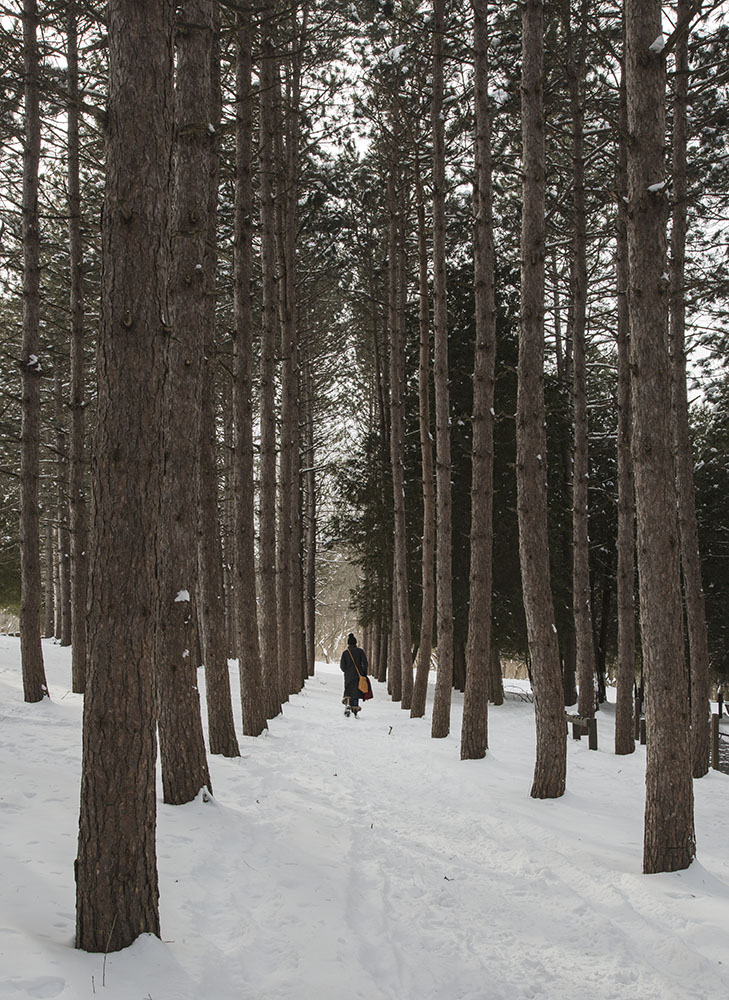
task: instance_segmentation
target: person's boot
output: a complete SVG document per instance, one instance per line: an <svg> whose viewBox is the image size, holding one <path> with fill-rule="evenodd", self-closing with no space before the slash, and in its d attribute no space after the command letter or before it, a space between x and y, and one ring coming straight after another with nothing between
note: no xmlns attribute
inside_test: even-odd
<svg viewBox="0 0 729 1000"><path fill-rule="evenodd" d="M342 698L342 703L345 707L344 713L345 717L349 717L351 713L350 702L350 698L346 696Z"/></svg>

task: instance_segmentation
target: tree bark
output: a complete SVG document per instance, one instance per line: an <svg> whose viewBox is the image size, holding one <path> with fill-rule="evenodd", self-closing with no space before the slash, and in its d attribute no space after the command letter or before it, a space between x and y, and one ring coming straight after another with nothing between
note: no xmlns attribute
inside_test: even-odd
<svg viewBox="0 0 729 1000"><path fill-rule="evenodd" d="M476 128L475 154L476 164L474 247L474 261L476 328L472 424L473 428L472 463L470 596L466 666L466 684L461 741L461 759L479 759L485 756L488 745L488 703L491 671L492 617L493 483L494 378L496 347L496 333L491 158L491 129L488 90L489 73L488 60L489 29L487 0L472 0L474 19L475 96Z"/></svg>
<svg viewBox="0 0 729 1000"><path fill-rule="evenodd" d="M304 585L306 649L306 658L308 675L313 677L315 671L316 611L316 567L317 545L317 487L315 463L316 458L314 432L314 389L311 362L307 361L304 374L305 400L305 445L304 449L305 481L305 581Z"/></svg>
<svg viewBox="0 0 729 1000"><path fill-rule="evenodd" d="M215 349L212 320L205 346L206 361L203 370L200 440L198 554L200 605L198 634L201 640L203 661L205 666L210 751L229 757L239 756L239 747L235 731L228 664L228 652L231 645L227 624L224 558L221 536L217 458L217 422L215 386ZM214 287L214 272L207 271L210 287ZM208 245L213 245L212 234Z"/></svg>
<svg viewBox="0 0 729 1000"><path fill-rule="evenodd" d="M404 460L404 423L403 400L405 389L405 334L399 294L400 284L405 278L400 262L400 242L402 238L402 221L400 217L400 205L397 195L398 165L394 154L391 158L387 184L389 218L388 241L388 323L390 338L390 453L392 476L394 532L393 583L393 633L397 632L397 650L400 657L391 659L392 699L401 703L406 664L411 668L410 652L411 642L408 590Z"/></svg>
<svg viewBox="0 0 729 1000"><path fill-rule="evenodd" d="M251 175L253 128L252 65L252 27L250 9L242 8L238 16L236 149L235 255L234 259L235 273L236 362L234 391L235 441L234 492L235 496L235 597L243 729L245 735L257 736L267 727L259 642L255 566L253 411L253 322L251 297L253 220L253 195Z"/></svg>
<svg viewBox="0 0 729 1000"><path fill-rule="evenodd" d="M182 24L178 27L175 99L176 139L174 150L171 231L170 302L173 334L167 341L164 428L164 471L159 575L160 583L160 620L158 624L156 666L159 702L159 734L164 802L177 805L193 800L210 782L203 735L197 679L198 662L194 659L197 637L199 578L196 541L199 521L201 416L204 354L207 337L210 267L208 239L209 212L216 209L211 201L210 162L215 136L209 131L210 13L205 0L187 0L181 12Z"/></svg>
<svg viewBox="0 0 729 1000"><path fill-rule="evenodd" d="M519 339L517 418L517 481L520 560L537 730L536 762L531 795L536 798L553 798L564 794L566 770L566 739L561 672L551 589L547 519L545 410L544 403L544 351L545 157L543 100L544 14L542 0L527 0L522 7L522 76L523 188L521 254L521 307Z"/></svg>
<svg viewBox="0 0 729 1000"><path fill-rule="evenodd" d="M411 709L411 718L422 718L425 713L431 659L435 608L434 558L435 550L435 493L430 401L430 329L428 283L428 268L425 208L422 186L418 185L419 202L417 207L418 229L419 288L419 332L420 336L418 381L419 401L419 426L422 472L423 512L422 561L422 597L421 624L416 674Z"/></svg>
<svg viewBox="0 0 729 1000"><path fill-rule="evenodd" d="M696 515L693 474L693 459L690 440L686 372L685 327L685 256L688 190L687 173L687 113L689 80L688 29L678 37L675 49L675 62L673 116L673 201L671 235L671 286L670 323L673 366L676 478L678 489L679 526L690 661L691 730L692 772L695 779L704 776L709 768L710 744L709 655ZM692 5L690 0L677 0L677 22L689 24Z"/></svg>
<svg viewBox="0 0 729 1000"><path fill-rule="evenodd" d="M633 712L633 692L635 681L636 638L635 619L635 523L634 480L631 453L632 419L630 357L630 324L627 299L629 278L628 270L627 215L627 110L624 66L620 86L620 134L618 155L616 241L617 303L618 391L617 466L618 473L617 601L618 633L616 695L615 752L619 755L633 753L635 749L635 736Z"/></svg>
<svg viewBox="0 0 729 1000"><path fill-rule="evenodd" d="M572 339L573 349L572 388L574 444L572 485L573 529L573 609L575 628L578 686L578 713L585 718L593 718L595 710L595 661L593 627L590 598L588 503L588 482L589 478L586 367L587 251L586 228L583 96L585 64L585 42L587 6L584 0L580 4L580 35L575 44L572 29L570 0L565 1L564 16L567 44L567 66L572 124L573 192L573 227L571 282L572 288Z"/></svg>
<svg viewBox="0 0 729 1000"><path fill-rule="evenodd" d="M23 0L24 73L25 77L22 218L23 265L23 340L20 366L22 374L20 551L21 575L20 639L24 696L25 702L37 702L48 696L41 642L42 579L40 553L39 472L40 428L40 380L41 376L40 347L40 232L38 208L40 143L41 127L39 101L39 57L37 37L38 14L36 0Z"/></svg>
<svg viewBox="0 0 729 1000"><path fill-rule="evenodd" d="M53 526L50 519L46 519L44 531L45 559L44 599L43 614L43 638L53 638L55 634L55 551Z"/></svg>
<svg viewBox="0 0 729 1000"><path fill-rule="evenodd" d="M103 226L102 316L98 360L98 416L93 454L93 540L90 563L89 664L84 710L83 760L78 853L76 864L77 900L76 946L85 950L103 952L125 948L141 933L159 934L158 887L155 850L155 687L153 675L162 472L163 381L169 326L167 307L169 175L172 149L174 5L170 1L145 6L130 0L110 0L108 21L110 73L106 152L107 174Z"/></svg>
<svg viewBox="0 0 729 1000"><path fill-rule="evenodd" d="M274 6L267 4L261 12L261 42L259 138L262 294L260 381L260 426L259 551L261 655L267 718L273 718L280 713L284 692L281 660L278 648L278 628L276 578L276 419L275 396L276 346L276 240L274 171L275 91L276 63L273 29Z"/></svg>
<svg viewBox="0 0 729 1000"><path fill-rule="evenodd" d="M445 0L433 0L433 88L431 108L433 143L433 261L434 341L434 376L436 423L437 567L437 643L438 665L431 731L432 738L445 738L450 730L450 712L453 675L452 532L451 467L448 349L448 328L446 290L445 158L445 133L443 113L444 71Z"/></svg>
<svg viewBox="0 0 729 1000"><path fill-rule="evenodd" d="M685 869L695 857L687 675L683 644L677 511L671 413L671 368L667 345L668 284L666 280L665 103L666 66L664 54L653 45L662 33L662 5L656 0L626 0L626 76L628 111L628 184L629 308L630 312L633 424L632 449L635 473L642 642L646 687L647 759L643 869L647 873Z"/></svg>
<svg viewBox="0 0 729 1000"><path fill-rule="evenodd" d="M56 639L61 647L71 646L71 542L69 528L68 490L69 484L68 440L64 417L64 388L62 374L57 370L54 382L54 390L56 410L56 439L55 443L56 465L56 528L58 561L58 595Z"/></svg>
<svg viewBox="0 0 729 1000"><path fill-rule="evenodd" d="M71 341L70 345L71 369L69 407L71 412L69 494L71 545L71 578L72 690L81 694L85 689L87 650L86 614L88 567L88 518L85 435L84 290L84 258L81 231L82 210L80 189L79 90L77 6L72 3L67 16L68 118L67 132L68 162L69 260Z"/></svg>

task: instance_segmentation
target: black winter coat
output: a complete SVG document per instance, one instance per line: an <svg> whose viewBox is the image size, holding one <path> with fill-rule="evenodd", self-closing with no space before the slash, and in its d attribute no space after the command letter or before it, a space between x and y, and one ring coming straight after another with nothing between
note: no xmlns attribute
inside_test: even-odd
<svg viewBox="0 0 729 1000"><path fill-rule="evenodd" d="M344 673L344 696L351 698L362 698L363 694L358 687L359 678L360 674L366 676L368 671L368 662L363 649L357 646L348 646L342 654L340 662L340 668ZM353 656L359 669L358 673L352 658Z"/></svg>

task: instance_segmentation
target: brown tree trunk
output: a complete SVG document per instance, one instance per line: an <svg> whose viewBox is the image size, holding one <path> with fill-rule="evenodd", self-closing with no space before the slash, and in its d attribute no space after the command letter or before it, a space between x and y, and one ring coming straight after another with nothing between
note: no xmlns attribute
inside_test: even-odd
<svg viewBox="0 0 729 1000"><path fill-rule="evenodd" d="M593 628L590 599L588 507L588 426L586 372L586 330L587 278L583 95L585 66L586 2L582 0L580 7L580 35L575 45L572 30L570 0L565 1L564 16L567 44L567 65L572 123L573 197L573 227L571 282L572 310L573 379L572 385L574 442L572 490L573 526L573 611L575 624L578 688L578 713L585 718L593 718L595 710L595 661Z"/></svg>
<svg viewBox="0 0 729 1000"><path fill-rule="evenodd" d="M433 0L433 89L431 107L433 143L433 276L434 298L434 375L436 426L437 568L437 643L438 667L433 709L431 733L433 738L445 738L450 730L450 712L453 675L452 532L451 470L448 346L448 329L446 291L445 157L445 131L443 119L445 0Z"/></svg>
<svg viewBox="0 0 729 1000"><path fill-rule="evenodd" d="M205 0L187 0L181 12L182 22L177 31L177 55L175 99L176 134L171 229L170 307L174 337L168 337L165 382L164 474L159 573L160 587L160 620L158 624L156 668L159 702L159 734L164 802L180 805L194 799L203 788L210 788L197 685L196 636L199 597L197 549L200 497L201 393L203 382L203 360L208 338L210 282L209 212L215 212L215 201L211 199L211 157L216 139L209 129L210 13Z"/></svg>
<svg viewBox="0 0 729 1000"><path fill-rule="evenodd" d="M81 227L78 49L77 6L72 4L67 17L68 111L68 162L69 262L71 341L70 345L71 371L69 406L71 412L69 494L71 545L71 577L72 687L74 692L82 694L85 689L87 650L86 614L88 567L88 510L87 499L85 433L84 297L84 263Z"/></svg>
<svg viewBox="0 0 729 1000"><path fill-rule="evenodd" d="M471 548L468 638L466 657L466 684L461 741L461 759L479 759L485 756L488 745L488 706L491 666L492 628L493 471L494 378L496 345L490 115L488 92L488 51L489 37L487 0L473 0L474 27L476 139L475 144L476 168L474 246L474 261L476 332L472 423L473 429L471 507Z"/></svg>
<svg viewBox="0 0 729 1000"><path fill-rule="evenodd" d="M316 566L317 544L317 489L315 463L314 420L314 393L311 363L307 361L304 375L305 397L305 446L304 453L305 475L305 582L304 589L305 611L306 657L308 675L313 676L315 671L316 613Z"/></svg>
<svg viewBox="0 0 729 1000"><path fill-rule="evenodd" d="M200 602L197 622L205 673L209 746L212 753L234 758L240 754L234 723L227 653L238 654L237 644L231 637L233 612L228 610L228 596L233 597L233 585L227 587L224 567L234 563L234 557L225 558L222 547L217 464L217 435L215 379L216 333L217 208L218 194L219 144L217 136L221 116L220 101L220 14L217 0L200 0L199 11L192 11L202 29L191 52L198 74L199 100L209 132L208 141L200 150L199 192L206 199L202 217L205 242L199 249L203 269L204 293L198 303L203 354L198 482L198 597ZM228 489L227 503L231 507L233 490ZM234 546L231 530L228 546ZM232 404L225 409L232 416Z"/></svg>
<svg viewBox="0 0 729 1000"><path fill-rule="evenodd" d="M683 645L678 528L671 413L671 367L667 346L666 226L668 210L665 188L665 97L666 70L664 54L651 48L662 32L662 5L656 0L626 0L626 76L628 111L628 227L633 429L632 451L635 473L642 642L646 692L647 757L643 868L646 873L684 869L695 857L687 673Z"/></svg>
<svg viewBox="0 0 729 1000"><path fill-rule="evenodd" d="M413 676L413 651L407 555L407 523L405 515L406 507L404 492L405 430L405 399L408 378L406 354L408 299L408 266L406 230L408 198L405 185L401 182L399 192L399 211L398 215L400 227L399 237L397 282L398 296L397 322L399 327L400 357L398 364L401 380L401 409L403 493L401 539L404 549L401 559L402 572L398 592L401 627L401 695L400 708L409 712L412 707L414 681Z"/></svg>
<svg viewBox="0 0 729 1000"><path fill-rule="evenodd" d="M390 637L389 671L387 676L388 686L388 693L394 702L400 702L402 695L402 672L401 668L402 660L400 647L401 637L401 631L397 624L398 616L398 597L393 563L393 573L391 586L392 590L391 597L391 611L393 624Z"/></svg>
<svg viewBox="0 0 729 1000"><path fill-rule="evenodd" d="M93 453L93 521L90 565L89 666L85 699L80 824L76 866L77 900L76 945L84 950L102 952L124 949L143 933L159 934L158 886L155 850L155 689L153 672L157 597L158 533L163 468L161 436L166 343L170 339L167 306L169 177L174 109L172 87L174 6L170 1L142 6L132 0L111 0L108 11L110 76L106 153L107 174L103 226L103 282L98 364L98 415Z"/></svg>
<svg viewBox="0 0 729 1000"><path fill-rule="evenodd" d="M566 738L561 671L551 590L547 520L545 407L544 402L544 352L545 156L543 98L544 13L542 0L527 0L522 7L522 85L523 183L521 260L521 307L519 339L517 418L517 474L520 563L535 706L537 746L532 798L553 798L564 794L566 771Z"/></svg>
<svg viewBox="0 0 729 1000"><path fill-rule="evenodd" d="M685 250L687 226L687 115L689 72L688 47L688 29L680 34L675 50L672 193L670 330L673 360L676 478L678 489L679 526L690 659L691 729L692 772L695 779L704 776L709 768L710 743L709 654L694 494L693 461L689 432L689 419L686 378L685 325ZM677 22L688 23L692 6L690 0L677 0Z"/></svg>
<svg viewBox="0 0 729 1000"><path fill-rule="evenodd" d="M419 286L419 362L418 381L419 403L419 425L422 471L423 515L422 562L422 598L421 623L417 667L411 709L411 718L422 718L425 713L431 659L435 608L434 556L435 550L435 491L430 409L430 331L428 281L428 266L425 209L422 189L419 185L419 201L417 209L418 230Z"/></svg>
<svg viewBox="0 0 729 1000"><path fill-rule="evenodd" d="M234 392L235 429L234 472L235 518L235 577L234 594L237 624L237 648L240 670L240 687L244 735L257 736L267 728L259 643L255 567L253 410L253 322L251 297L253 220L253 196L251 174L253 125L252 70L252 30L250 9L242 8L238 16L236 135L235 274L236 362Z"/></svg>
<svg viewBox="0 0 729 1000"><path fill-rule="evenodd" d="M553 308L557 369L560 382L565 386L571 386L573 379L572 372L573 362L571 318L567 325L566 337L562 338L561 304L559 284L560 280L555 250L552 250L551 265L553 292ZM576 640L574 628L568 627L559 638L562 658L562 674L565 705L571 706L577 702L577 691L576 682L577 660ZM565 508L570 507L572 500L572 456L566 432L562 437L562 444L560 450L561 472L561 492ZM565 518L564 525L559 533L565 566L573 566L573 544L572 529Z"/></svg>
<svg viewBox="0 0 729 1000"><path fill-rule="evenodd" d="M618 410L617 451L618 483L617 596L618 637L616 695L615 752L619 755L633 753L635 749L633 709L633 693L635 678L636 631L635 626L635 525L634 482L631 452L631 428L632 422L630 356L630 325L627 300L628 280L627 207L627 109L624 66L620 86L620 131L617 181L616 258L617 286Z"/></svg>
<svg viewBox="0 0 729 1000"><path fill-rule="evenodd" d="M275 392L276 350L276 241L274 170L275 95L276 60L273 32L273 4L267 4L261 12L261 44L259 138L262 292L260 382L260 426L259 551L261 655L267 718L273 718L280 713L284 695L282 668L278 647L276 571L276 415Z"/></svg>
<svg viewBox="0 0 729 1000"><path fill-rule="evenodd" d="M488 688L488 695L489 699L493 704L498 706L503 704L504 698L503 679L499 653L495 645L492 642L490 661L490 672Z"/></svg>
<svg viewBox="0 0 729 1000"><path fill-rule="evenodd" d="M55 634L55 553L53 525L51 520L46 520L44 532L45 560L44 598L43 615L43 636L47 638L53 638Z"/></svg>
<svg viewBox="0 0 729 1000"><path fill-rule="evenodd" d="M199 483L198 548L199 596L198 636L201 642L206 682L208 726L210 751L228 757L239 756L239 747L235 731L228 664L228 653L231 646L227 623L224 559L221 537L217 459L217 432L214 360L216 353L212 319L205 350L206 359L202 374ZM207 270L210 286L214 287L214 271Z"/></svg>
<svg viewBox="0 0 729 1000"><path fill-rule="evenodd" d="M68 476L69 472L67 434L64 417L64 390L62 375L58 371L54 383L54 388L56 411L56 439L55 443L56 465L56 491L57 503L56 507L58 556L58 596L56 637L60 646L67 647L71 645L71 545L68 512Z"/></svg>
<svg viewBox="0 0 729 1000"><path fill-rule="evenodd" d="M36 0L23 0L24 71L25 75L22 220L23 262L23 340L20 366L22 376L20 557L21 575L20 637L24 698L28 702L38 702L48 695L41 642L42 579L40 553L39 472L40 428L40 381L42 370L40 358L40 233L38 207L40 142L38 19Z"/></svg>
<svg viewBox="0 0 729 1000"><path fill-rule="evenodd" d="M300 347L301 337L298 298L298 272L297 249L299 181L301 92L303 57L307 40L309 3L305 0L302 4L294 3L290 9L290 50L286 68L286 89L285 216L284 247L285 329L282 335L287 346L283 353L282 451L288 451L285 466L288 476L288 543L286 556L288 576L288 637L290 682L291 694L300 691L308 674L305 662L305 645L302 547L300 394L301 390Z"/></svg>
<svg viewBox="0 0 729 1000"><path fill-rule="evenodd" d="M400 305L399 287L404 276L399 253L402 229L397 191L398 166L394 154L391 159L387 185L389 218L388 243L388 322L390 337L390 452L392 476L394 533L393 582L393 633L397 633L397 650L399 659L392 658L390 673L393 700L401 702L406 664L411 667L410 654L411 643L407 569L404 461L404 422L403 401L405 389L405 353L403 317Z"/></svg>

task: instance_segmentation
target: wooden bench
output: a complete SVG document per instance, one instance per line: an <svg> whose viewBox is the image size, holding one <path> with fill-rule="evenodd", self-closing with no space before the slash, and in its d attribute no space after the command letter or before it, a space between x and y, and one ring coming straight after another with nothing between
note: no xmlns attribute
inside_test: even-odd
<svg viewBox="0 0 729 1000"><path fill-rule="evenodd" d="M589 746L589 750L598 750L597 720L594 718L585 718L568 713L564 713L567 723L572 725L572 731L573 739L580 740L583 734L588 736Z"/></svg>

